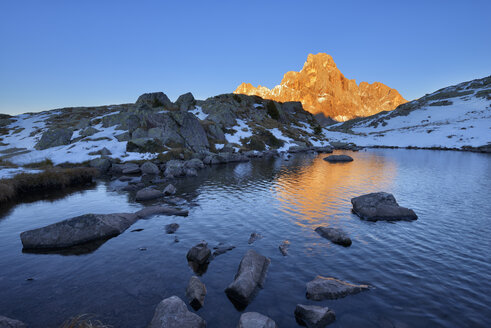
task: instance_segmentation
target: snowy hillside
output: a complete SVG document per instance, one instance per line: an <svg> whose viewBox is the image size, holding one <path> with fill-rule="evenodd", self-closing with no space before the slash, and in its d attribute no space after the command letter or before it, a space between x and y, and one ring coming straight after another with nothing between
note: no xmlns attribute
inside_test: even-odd
<svg viewBox="0 0 491 328"><path fill-rule="evenodd" d="M331 140L351 142L361 146L377 146L402 147L468 149L485 148L491 146L491 77L466 82L439 90L414 101L401 105L393 111L380 113L369 117L356 119L327 127L324 131L325 136Z"/></svg>

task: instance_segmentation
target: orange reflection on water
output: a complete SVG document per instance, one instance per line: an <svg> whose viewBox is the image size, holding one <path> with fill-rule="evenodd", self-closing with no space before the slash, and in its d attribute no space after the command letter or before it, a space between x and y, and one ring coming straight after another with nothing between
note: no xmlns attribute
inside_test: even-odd
<svg viewBox="0 0 491 328"><path fill-rule="evenodd" d="M348 215L347 207L351 207L351 198L367 193L379 191L389 191L397 172L396 163L385 157L373 153L363 152L353 153L349 152L348 154L354 158L354 162L330 164L322 159L327 155L321 155L315 158L310 165L306 165L300 168L291 168L285 167L278 175L272 189L276 199L280 202L280 210L294 217L295 223L301 226L314 228L321 225L329 225L335 220L337 215Z"/></svg>

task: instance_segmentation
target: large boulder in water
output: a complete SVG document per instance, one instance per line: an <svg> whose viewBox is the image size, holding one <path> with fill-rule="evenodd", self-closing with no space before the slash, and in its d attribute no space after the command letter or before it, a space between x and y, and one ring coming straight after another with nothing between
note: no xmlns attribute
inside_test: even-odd
<svg viewBox="0 0 491 328"><path fill-rule="evenodd" d="M413 210L399 206L395 198L392 194L384 192L377 192L356 197L351 199L351 202L353 206L353 212L361 218L369 221L386 220L384 221L411 220L416 220L417 216Z"/></svg>
<svg viewBox="0 0 491 328"><path fill-rule="evenodd" d="M309 299L320 301L326 299L336 299L345 297L352 294L356 294L362 291L368 290L371 287L367 285L357 285L353 284L330 277L317 276L314 280L311 281L306 284L307 289L306 296Z"/></svg>
<svg viewBox="0 0 491 328"><path fill-rule="evenodd" d="M353 161L353 158L347 155L331 155L324 158L323 159L328 162L332 163L349 162Z"/></svg>
<svg viewBox="0 0 491 328"><path fill-rule="evenodd" d="M53 147L65 145L71 144L69 143L74 132L70 129L64 128L58 128L56 129L50 129L43 133L42 137L39 141L35 146L36 149L41 150Z"/></svg>
<svg viewBox="0 0 491 328"><path fill-rule="evenodd" d="M240 318L237 328L277 328L277 326L275 322L270 318L266 316L256 312L246 312L248 313L243 313Z"/></svg>
<svg viewBox="0 0 491 328"><path fill-rule="evenodd" d="M347 247L351 245L352 243L351 239L348 236L345 232L339 229L327 227L317 227L315 230L319 235L329 240L334 243Z"/></svg>
<svg viewBox="0 0 491 328"><path fill-rule="evenodd" d="M158 304L151 322L148 328L206 328L206 322L202 318L188 310L186 305L178 296L172 296L162 301Z"/></svg>
<svg viewBox="0 0 491 328"><path fill-rule="evenodd" d="M331 310L327 307L316 306L312 305L304 305L298 304L294 312L296 320L301 324L309 328L323 328L335 321L335 312Z"/></svg>
<svg viewBox="0 0 491 328"><path fill-rule="evenodd" d="M138 218L137 214L129 213L118 213L114 214L87 214L69 219L44 227L23 232L19 235L25 249L53 249L69 247L97 240L110 238L120 234L135 222Z"/></svg>
<svg viewBox="0 0 491 328"><path fill-rule="evenodd" d="M267 275L268 267L270 263L270 259L258 253L253 250L249 250L241 260L237 274L236 274L233 282L226 288L225 292L234 305L239 308L244 308L251 302L259 288L262 288Z"/></svg>

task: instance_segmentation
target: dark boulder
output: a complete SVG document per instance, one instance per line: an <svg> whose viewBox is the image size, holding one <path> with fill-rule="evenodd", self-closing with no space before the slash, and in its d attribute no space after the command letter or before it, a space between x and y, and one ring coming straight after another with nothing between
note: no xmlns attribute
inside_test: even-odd
<svg viewBox="0 0 491 328"><path fill-rule="evenodd" d="M335 312L327 307L316 306L312 305L305 305L297 304L294 314L296 319L298 323L305 326L309 328L323 328L335 321Z"/></svg>
<svg viewBox="0 0 491 328"><path fill-rule="evenodd" d="M206 328L206 322L202 318L188 310L186 305L178 296L172 296L162 301L158 304L151 322L147 328Z"/></svg>
<svg viewBox="0 0 491 328"><path fill-rule="evenodd" d="M353 158L347 155L331 155L324 158L323 159L328 162L333 163L345 162L349 162L353 161Z"/></svg>
<svg viewBox="0 0 491 328"><path fill-rule="evenodd" d="M39 141L34 147L39 150L43 150L48 148L70 144L71 138L74 132L70 129L64 128L59 128L55 129L50 129L43 133L42 137Z"/></svg>
<svg viewBox="0 0 491 328"><path fill-rule="evenodd" d="M146 162L141 166L140 170L141 168L142 173L152 175L156 175L160 173L158 166L150 162Z"/></svg>
<svg viewBox="0 0 491 328"><path fill-rule="evenodd" d="M186 289L186 296L189 300L189 304L193 307L193 309L197 310L204 306L204 301L207 291L205 285L201 282L199 278L195 276L192 276L189 281L188 285Z"/></svg>
<svg viewBox="0 0 491 328"><path fill-rule="evenodd" d="M306 284L307 289L306 296L309 299L320 301L326 299L336 299L341 298L367 290L371 287L367 285L357 285L353 284L330 277L317 276L314 280L311 281Z"/></svg>
<svg viewBox="0 0 491 328"><path fill-rule="evenodd" d="M352 243L351 239L348 236L345 232L339 229L327 227L317 227L315 230L319 235L327 239L336 244L338 244L347 247L351 245Z"/></svg>
<svg viewBox="0 0 491 328"><path fill-rule="evenodd" d="M246 312L241 315L237 328L276 328L278 327L274 321L270 318L266 316L256 312Z"/></svg>
<svg viewBox="0 0 491 328"><path fill-rule="evenodd" d="M173 223L166 225L165 228L167 234L171 234L175 233L178 229L179 228L179 224L175 223Z"/></svg>
<svg viewBox="0 0 491 328"><path fill-rule="evenodd" d="M178 97L178 98L175 103L179 108L182 111L186 111L192 109L193 109L196 104L196 101L194 97L191 92L188 92Z"/></svg>
<svg viewBox="0 0 491 328"><path fill-rule="evenodd" d="M411 220L415 220L418 218L413 210L399 206L399 205L392 194L383 192L377 192L356 197L350 200L353 206L353 212L361 218L370 221L385 220L383 221Z"/></svg>
<svg viewBox="0 0 491 328"><path fill-rule="evenodd" d="M191 248L188 252L186 257L189 262L193 262L199 265L202 265L208 262L210 258L211 254L211 250L208 248L207 243L203 241L196 245Z"/></svg>
<svg viewBox="0 0 491 328"><path fill-rule="evenodd" d="M138 191L136 194L136 200L139 201L144 201L156 199L161 197L165 194L161 191L150 187L148 187Z"/></svg>

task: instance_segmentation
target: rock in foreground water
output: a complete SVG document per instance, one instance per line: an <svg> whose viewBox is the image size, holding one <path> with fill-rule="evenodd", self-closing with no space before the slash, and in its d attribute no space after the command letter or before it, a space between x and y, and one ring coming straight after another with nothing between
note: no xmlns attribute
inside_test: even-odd
<svg viewBox="0 0 491 328"><path fill-rule="evenodd" d="M193 247L188 251L187 255L187 259L188 261L196 263L200 265L204 264L208 262L211 255L211 250L207 247L207 243L203 241Z"/></svg>
<svg viewBox="0 0 491 328"><path fill-rule="evenodd" d="M22 232L20 236L23 245L25 249L43 248L48 249L64 248L89 242L101 239L106 239L120 234L140 218L136 214L130 213L116 213L114 214L87 214L69 219L37 229Z"/></svg>
<svg viewBox="0 0 491 328"><path fill-rule="evenodd" d="M324 158L323 159L331 163L345 162L349 162L353 161L353 158L347 155L331 155Z"/></svg>
<svg viewBox="0 0 491 328"><path fill-rule="evenodd" d="M179 228L179 224L175 223L173 223L166 225L165 228L167 234L171 234L175 233L178 229Z"/></svg>
<svg viewBox="0 0 491 328"><path fill-rule="evenodd" d="M351 245L352 243L351 239L348 236L345 232L339 229L327 227L317 227L315 230L319 235L327 239L336 244L338 244L347 247Z"/></svg>
<svg viewBox="0 0 491 328"><path fill-rule="evenodd" d="M174 208L167 206L160 205L156 205L154 206L150 206L138 211L135 213L140 219L147 218L154 215L184 216L188 216L188 211Z"/></svg>
<svg viewBox="0 0 491 328"><path fill-rule="evenodd" d="M350 199L353 206L353 212L361 218L369 221L386 220L384 221L411 220L416 220L417 216L413 210L399 206L399 205L392 194L384 192L377 192L368 194Z"/></svg>
<svg viewBox="0 0 491 328"><path fill-rule="evenodd" d="M266 316L256 312L246 312L248 313L243 313L240 318L237 328L277 328L277 326L275 322L270 318Z"/></svg>
<svg viewBox="0 0 491 328"><path fill-rule="evenodd" d="M193 309L197 310L204 306L204 300L207 292L205 285L201 282L199 278L195 276L192 276L188 284L186 291L186 296L189 300L189 304L193 307Z"/></svg>
<svg viewBox="0 0 491 328"><path fill-rule="evenodd" d="M206 328L206 322L202 318L188 310L186 305L178 296L172 296L162 301L158 304L151 322L148 328Z"/></svg>
<svg viewBox="0 0 491 328"><path fill-rule="evenodd" d="M335 312L326 307L307 305L297 304L294 314L296 319L298 323L304 325L309 328L323 328L335 321Z"/></svg>
<svg viewBox="0 0 491 328"><path fill-rule="evenodd" d="M0 328L27 328L27 325L20 321L6 317L2 316L0 316Z"/></svg>
<svg viewBox="0 0 491 328"><path fill-rule="evenodd" d="M235 276L235 280L227 287L225 291L230 300L231 300L237 308L244 308L251 302L259 288L262 288L264 283L270 262L270 259L258 253L253 250L249 250L241 260L237 274Z"/></svg>
<svg viewBox="0 0 491 328"><path fill-rule="evenodd" d="M306 284L307 289L306 296L309 299L320 301L326 299L336 299L345 297L352 294L356 294L362 291L368 290L371 287L367 285L359 285L351 284L347 282L339 280L334 278L318 276L313 280Z"/></svg>
<svg viewBox="0 0 491 328"><path fill-rule="evenodd" d="M159 198L163 196L165 194L159 190L149 187L137 191L136 196L136 200L139 201L145 201Z"/></svg>

